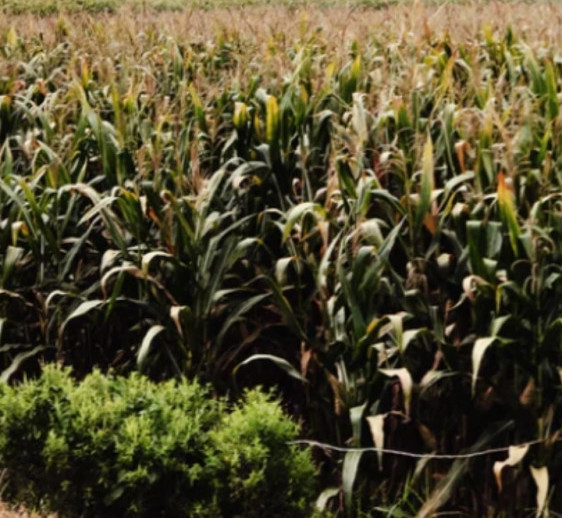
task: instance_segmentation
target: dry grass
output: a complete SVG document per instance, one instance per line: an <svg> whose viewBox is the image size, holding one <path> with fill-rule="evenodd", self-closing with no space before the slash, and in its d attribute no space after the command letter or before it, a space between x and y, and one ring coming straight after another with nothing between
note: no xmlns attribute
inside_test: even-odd
<svg viewBox="0 0 562 518"><path fill-rule="evenodd" d="M4 504L0 503L0 518L44 518L44 515L41 515L23 510L14 510ZM55 518L55 515L49 515L49 518Z"/></svg>
<svg viewBox="0 0 562 518"><path fill-rule="evenodd" d="M334 51L347 49L346 42L374 36L381 41L390 33L408 42L431 33L448 33L452 42L468 42L480 36L485 27L501 32L512 25L520 38L529 42L538 41L545 45L556 45L562 43L562 3L540 3L536 4L493 2L483 4L474 2L466 4L444 4L440 6L424 6L420 3L408 6L397 6L373 9L359 7L322 9L313 7L292 9L284 7L217 8L209 11L199 10L180 12L142 12L123 9L117 14L73 14L41 17L33 14L17 15L5 15L0 18L0 33L13 25L22 37L38 36L52 43L63 19L70 38L84 43L86 35L95 49L99 40L114 41L115 45L132 44L122 35L125 28L132 41L140 30L150 35L151 30L165 33L175 39L203 42L221 33L259 40L267 46L269 38L291 41L308 38L318 32L329 36ZM124 28L123 18L129 19Z"/></svg>

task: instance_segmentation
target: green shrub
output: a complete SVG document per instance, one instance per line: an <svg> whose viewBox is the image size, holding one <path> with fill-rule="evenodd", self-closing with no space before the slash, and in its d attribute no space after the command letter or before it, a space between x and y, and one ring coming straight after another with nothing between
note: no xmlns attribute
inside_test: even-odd
<svg viewBox="0 0 562 518"><path fill-rule="evenodd" d="M168 516L172 517L305 516L312 501L314 470L308 452L293 449L285 443L296 436L299 428L283 414L278 404L269 397L256 391L247 393L247 401L228 413L224 402L211 397L206 388L194 382L169 382L158 385L139 375L123 378L110 378L96 372L77 385L67 372L48 366L39 379L13 387L0 387L0 467L6 470L5 498L58 512L60 516Z"/></svg>
<svg viewBox="0 0 562 518"><path fill-rule="evenodd" d="M221 476L221 502L223 515L244 518L260 518L265 516L284 517L294 517L305 516L313 497L314 470L310 460L309 451L286 445L298 434L298 428L295 423L283 417L283 413L279 405L272 401L271 397L258 391L253 391L246 394L245 400L223 419L222 425L211 433L213 447L217 450L213 457Z"/></svg>

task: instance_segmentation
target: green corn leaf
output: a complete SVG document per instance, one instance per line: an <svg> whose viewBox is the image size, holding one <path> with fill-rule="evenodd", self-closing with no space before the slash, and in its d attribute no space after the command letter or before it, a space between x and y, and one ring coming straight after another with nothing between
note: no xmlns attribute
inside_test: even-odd
<svg viewBox="0 0 562 518"><path fill-rule="evenodd" d="M83 302L65 319L60 328L59 334L61 338L64 334L65 328L72 320L78 319L86 315L94 310L100 309L105 303L105 301L97 299Z"/></svg>
<svg viewBox="0 0 562 518"><path fill-rule="evenodd" d="M346 452L344 459L342 471L342 481L345 504L347 511L351 513L353 505L353 488L358 471L363 452L354 450Z"/></svg>
<svg viewBox="0 0 562 518"><path fill-rule="evenodd" d="M274 363L278 367L284 371L290 376L304 383L308 383L308 380L300 374L296 368L294 367L286 360L277 356L269 354L254 354L245 360L241 362L234 368L233 373L235 375L239 368L254 362L257 361L269 361Z"/></svg>
<svg viewBox="0 0 562 518"><path fill-rule="evenodd" d="M25 351L18 354L14 358L8 368L2 371L0 375L0 382L7 383L11 377L13 375L18 371L22 363L26 360L35 356L48 348L45 346L37 346L29 351Z"/></svg>
<svg viewBox="0 0 562 518"><path fill-rule="evenodd" d="M286 241L294 228L298 221L300 221L305 214L310 213L314 215L318 218L322 218L325 217L325 211L323 207L318 204L311 202L304 202L291 208L287 215L287 220L283 230L283 235L282 240Z"/></svg>
<svg viewBox="0 0 562 518"><path fill-rule="evenodd" d="M140 347L137 354L137 365L141 370L145 367L148 356L155 338L163 331L165 331L165 327L161 325L154 325L149 328L143 339Z"/></svg>

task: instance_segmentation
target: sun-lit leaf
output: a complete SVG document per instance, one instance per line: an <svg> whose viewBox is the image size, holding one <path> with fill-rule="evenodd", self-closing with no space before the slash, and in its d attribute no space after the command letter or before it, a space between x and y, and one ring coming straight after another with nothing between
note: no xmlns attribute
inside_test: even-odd
<svg viewBox="0 0 562 518"><path fill-rule="evenodd" d="M498 185L497 190L498 202L503 221L507 228L510 241L514 254L517 255L518 251L518 240L521 232L517 217L517 213L512 192L508 187L505 175L501 171L498 175Z"/></svg>
<svg viewBox="0 0 562 518"><path fill-rule="evenodd" d="M384 425L387 414L381 414L373 416L367 416L367 421L369 425L370 430L374 445L378 449L377 453L379 470L383 471L382 470L382 464L383 454L382 450L384 447Z"/></svg>
<svg viewBox="0 0 562 518"><path fill-rule="evenodd" d="M419 199L416 209L415 216L415 228L417 232L420 229L424 219L430 209L432 192L434 188L434 170L433 147L431 137L428 136L424 148L423 152L421 184L420 188Z"/></svg>
<svg viewBox="0 0 562 518"><path fill-rule="evenodd" d="M16 355L9 366L9 367L3 370L0 375L0 382L7 383L10 379L19 369L22 364L26 360L35 356L46 349L46 346L37 346L30 350L21 352Z"/></svg>
<svg viewBox="0 0 562 518"><path fill-rule="evenodd" d="M343 490L346 507L351 513L353 501L353 489L359 468L363 452L357 450L354 450L346 452L343 463L342 474L342 480Z"/></svg>
<svg viewBox="0 0 562 518"><path fill-rule="evenodd" d="M412 392L413 385L413 381L410 372L405 368L400 368L396 369L379 369L379 372L384 375L390 377L398 377L402 390L404 398L404 404L406 416L410 414L410 407Z"/></svg>
<svg viewBox="0 0 562 518"><path fill-rule="evenodd" d="M310 213L320 218L325 215L324 209L318 204L311 202L304 202L298 205L297 205L290 210L287 215L287 221L283 230L283 240L287 239L296 225L305 214Z"/></svg>
<svg viewBox="0 0 562 518"><path fill-rule="evenodd" d="M83 302L65 319L61 327L60 332L61 336L62 336L67 325L73 320L79 319L81 317L86 315L94 310L99 309L105 304L105 300L96 299Z"/></svg>
<svg viewBox="0 0 562 518"><path fill-rule="evenodd" d="M330 500L338 496L340 492L340 488L328 488L323 490L321 494L317 498L315 506L319 511L325 511L328 504Z"/></svg>
<svg viewBox="0 0 562 518"><path fill-rule="evenodd" d="M508 452L508 456L506 460L500 461L496 461L493 466L494 477L495 476L499 491L502 492L502 479L501 477L503 469L507 466L513 467L520 463L527 453L530 445L526 444L521 446L510 446Z"/></svg>
<svg viewBox="0 0 562 518"><path fill-rule="evenodd" d="M150 265L154 259L159 258L170 258L174 256L166 252L160 251L153 251L143 255L141 262L141 266L142 270L145 274L148 273Z"/></svg>
<svg viewBox="0 0 562 518"><path fill-rule="evenodd" d="M302 376L298 370L294 367L286 360L277 356L269 354L254 354L245 360L239 363L235 368L233 372L235 374L240 368L256 361L266 361L271 362L278 367L284 371L290 376L307 384L308 380Z"/></svg>
<svg viewBox="0 0 562 518"><path fill-rule="evenodd" d="M549 474L546 466L538 467L538 468L532 465L530 467L530 471L537 488L536 499L537 507L536 514L537 518L541 517L546 509L547 498L549 487Z"/></svg>
<svg viewBox="0 0 562 518"><path fill-rule="evenodd" d="M137 354L137 364L140 369L143 369L146 363L149 354L152 348L153 343L157 335L164 331L165 331L165 327L161 325L152 325L146 333Z"/></svg>
<svg viewBox="0 0 562 518"><path fill-rule="evenodd" d="M473 346L472 353L472 393L474 394L481 364L485 353L488 348L495 342L496 338L494 337L486 337L484 338L480 338L476 340Z"/></svg>

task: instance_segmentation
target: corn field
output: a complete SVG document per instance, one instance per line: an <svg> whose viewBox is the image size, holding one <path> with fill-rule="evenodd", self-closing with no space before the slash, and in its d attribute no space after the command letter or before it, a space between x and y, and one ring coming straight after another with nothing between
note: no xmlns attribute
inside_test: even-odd
<svg viewBox="0 0 562 518"><path fill-rule="evenodd" d="M94 14L65 12L41 18L5 3L0 21L0 376L5 383L36 375L46 361L70 365L79 379L96 367L119 374L139 370L156 380L184 376L210 382L216 392L237 397L246 386L275 387L287 408L303 425L304 439L322 443L314 449L323 490L316 503L321 516L504 516L558 516L562 511L562 449L559 441L562 413L562 7L558 4L481 4L426 6L418 3L375 10L358 7L266 7L156 12L148 6Z"/></svg>

